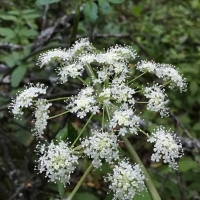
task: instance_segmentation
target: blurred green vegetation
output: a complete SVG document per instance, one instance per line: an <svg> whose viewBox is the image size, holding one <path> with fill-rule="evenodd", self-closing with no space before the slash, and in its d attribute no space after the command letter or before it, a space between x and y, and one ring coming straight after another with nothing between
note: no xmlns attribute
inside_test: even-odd
<svg viewBox="0 0 200 200"><path fill-rule="evenodd" d="M100 0L98 1L89 1L81 5L80 20L77 27L76 38L88 37L95 46L101 49L117 44L127 44L135 48L139 56L131 65L134 69L137 60L144 59L162 63L174 64L188 81L188 91L181 93L177 91L167 91L170 101L169 105L171 109L169 118L160 118L158 114L147 112L143 113L143 117L151 124L163 125L174 130L181 139L184 147L185 155L179 161L180 168L177 172L169 171L168 167L161 163L155 164L150 162L152 147L142 138L134 137L130 138L142 160L149 171L163 200L195 200L200 199L200 189L199 185L200 175L200 143L199 139L200 123L200 14L200 0L175 0L171 1L163 0L131 0ZM50 87L47 98L73 94L82 86L72 80L66 85L57 85L54 64L41 69L35 65L40 52L57 47L70 47L72 35L75 26L74 19L77 7L81 4L79 0L72 1L52 0L12 0L8 1L2 0L0 14L0 138L0 199L32 199L59 199L56 184L48 183L44 176L38 175L34 169L36 156L34 150L37 142L31 134L32 120L31 111L27 111L24 118L20 121L15 119L7 110L12 97L28 83L42 82ZM102 169L92 172L74 199L81 200L112 199L112 193L109 193L107 183L103 183L102 178L111 169L106 164ZM53 120L48 126L45 139L53 139L57 132L66 126L67 119L71 120L77 129L86 121L79 121L72 115ZM82 175L88 164L87 160L83 160L72 178L71 185L66 187L66 193L70 193ZM138 84L153 81L154 77L146 74ZM63 111L64 104L60 103L52 110L55 114ZM134 199L150 200L148 192L142 196L138 196ZM151 131L154 126L146 126L146 131Z"/></svg>

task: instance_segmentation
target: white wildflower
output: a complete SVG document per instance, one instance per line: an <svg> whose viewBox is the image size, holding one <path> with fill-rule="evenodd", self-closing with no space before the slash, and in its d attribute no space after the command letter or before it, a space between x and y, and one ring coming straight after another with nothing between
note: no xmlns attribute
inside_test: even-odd
<svg viewBox="0 0 200 200"><path fill-rule="evenodd" d="M126 85L124 82L122 82L118 84L114 84L114 80L111 85L111 89L112 97L117 100L116 101L120 103L124 102L127 103L127 102L133 105L135 104L135 101L133 97L133 94L135 94L135 90ZM120 81L120 79L117 80Z"/></svg>
<svg viewBox="0 0 200 200"><path fill-rule="evenodd" d="M158 68L156 70L156 75L160 78L161 78L165 81L171 81L170 84L170 88L174 88L174 86L176 86L180 88L180 91L184 91L185 90L187 85L184 78L182 78L182 77L178 72L173 65L167 64L160 64Z"/></svg>
<svg viewBox="0 0 200 200"><path fill-rule="evenodd" d="M61 50L63 49L53 49L41 54L40 55L36 64L41 67L42 67L47 64L51 61L53 60L64 61L71 60L71 54L67 51L65 49Z"/></svg>
<svg viewBox="0 0 200 200"><path fill-rule="evenodd" d="M78 117L82 118L86 116L87 113L92 112L94 114L98 113L99 111L99 106L97 105L96 96L94 94L94 89L90 87L88 87L86 88L81 90L77 96L71 98L71 102L67 105L67 109L70 109L70 112L75 113L77 113L77 117Z"/></svg>
<svg viewBox="0 0 200 200"><path fill-rule="evenodd" d="M110 122L110 128L117 128L119 132L118 133L118 134L123 136L129 131L133 134L137 134L137 128L135 127L139 126L140 118L134 114L134 112L132 108L129 108L127 104L123 104L120 108L119 110L114 111L113 115Z"/></svg>
<svg viewBox="0 0 200 200"><path fill-rule="evenodd" d="M108 177L105 177L105 181L109 181L111 183L109 187L114 193L114 197L113 200L119 199L120 200L131 200L136 195L134 194L139 194L144 190L146 189L144 182L145 178L139 165L139 164L132 166L128 161L124 160L119 163L119 164L114 166L113 173L114 174L109 174Z"/></svg>
<svg viewBox="0 0 200 200"><path fill-rule="evenodd" d="M39 84L39 83L34 86L33 84L29 84L29 87L25 87L27 88L23 91L21 93L20 91L16 99L13 99L10 107L12 111L12 113L16 116L14 117L18 117L24 113L22 110L24 108L25 108L29 107L33 105L33 99L41 94L46 94L46 88L43 84Z"/></svg>
<svg viewBox="0 0 200 200"><path fill-rule="evenodd" d="M39 99L35 104L36 108L35 115L36 120L35 121L35 128L33 129L34 133L35 136L38 137L42 137L42 136L47 125L47 120L49 116L48 114L49 112L49 108L52 104L47 102L45 99Z"/></svg>
<svg viewBox="0 0 200 200"><path fill-rule="evenodd" d="M58 145L54 145L53 141L47 146L44 145L46 144L40 145L40 144L36 147L39 152L40 156L38 161L38 167L35 169L38 169L40 173L44 172L51 182L55 182L58 180L65 185L67 183L69 184L70 177L73 172L75 169L75 167L78 163L78 156L77 156L73 154L73 150L68 147L68 143L66 142L61 141Z"/></svg>
<svg viewBox="0 0 200 200"><path fill-rule="evenodd" d="M157 64L153 61L149 61L143 60L139 62L138 62L136 66L136 69L143 72L149 71L147 72L155 72L157 68Z"/></svg>
<svg viewBox="0 0 200 200"><path fill-rule="evenodd" d="M97 168L101 166L102 164L102 159L103 159L110 164L113 164L113 160L115 160L119 159L119 153L117 140L117 136L113 134L108 133L108 132L99 131L95 131L91 134L93 135L87 139L84 139L81 143L81 144L84 149L84 153L88 156L94 160L92 162L94 167Z"/></svg>
<svg viewBox="0 0 200 200"><path fill-rule="evenodd" d="M67 82L69 77L76 78L77 76L81 76L84 70L84 68L82 64L80 63L73 62L75 63L71 64L67 64L67 62L64 67L60 68L58 68L58 74L60 77L60 79L62 83L66 83Z"/></svg>
<svg viewBox="0 0 200 200"><path fill-rule="evenodd" d="M74 57L81 56L79 55L83 53L85 54L87 52L92 52L94 48L93 47L91 43L90 43L88 38L81 38L81 39L75 42L75 44L73 44L71 48L68 50L72 56L76 56Z"/></svg>
<svg viewBox="0 0 200 200"><path fill-rule="evenodd" d="M156 128L152 134L152 136L146 141L149 141L151 143L155 143L153 151L155 151L154 152L151 157L151 160L157 162L162 158L164 162L165 163L169 163L169 167L176 169L178 169L178 166L176 162L176 159L182 157L183 153L182 144L181 144L179 139L176 136L171 130L165 130L165 128L161 126Z"/></svg>
<svg viewBox="0 0 200 200"><path fill-rule="evenodd" d="M144 92L144 96L149 99L149 101L147 105L147 109L152 111L159 112L160 112L161 117L168 115L168 107L167 109L166 105L168 102L168 100L166 100L167 94L166 96L164 88L160 85L156 84L151 87L145 87Z"/></svg>

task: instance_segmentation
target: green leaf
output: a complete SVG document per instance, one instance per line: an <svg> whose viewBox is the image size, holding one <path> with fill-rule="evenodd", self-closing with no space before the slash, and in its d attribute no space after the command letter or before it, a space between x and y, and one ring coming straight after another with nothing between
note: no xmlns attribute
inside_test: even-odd
<svg viewBox="0 0 200 200"><path fill-rule="evenodd" d="M68 133L68 129L69 128L65 127L64 128L60 130L57 134L55 138L57 141L65 141L67 139Z"/></svg>
<svg viewBox="0 0 200 200"><path fill-rule="evenodd" d="M192 80L189 87L190 87L191 94L193 95L197 93L199 88L198 85L198 83L195 79L193 82Z"/></svg>
<svg viewBox="0 0 200 200"><path fill-rule="evenodd" d="M81 193L76 193L73 198L73 200L97 200L100 198L98 198L92 194L87 192L79 192Z"/></svg>
<svg viewBox="0 0 200 200"><path fill-rule="evenodd" d="M63 198L63 197L65 193L65 188L63 184L59 181L57 181L57 185L60 197Z"/></svg>
<svg viewBox="0 0 200 200"><path fill-rule="evenodd" d="M11 38L15 37L15 34L12 29L8 28L0 28L0 35L6 37L7 38Z"/></svg>
<svg viewBox="0 0 200 200"><path fill-rule="evenodd" d="M98 17L97 12L98 14L98 7L96 3L92 2L87 2L86 4L85 2L83 9L83 13L86 19L88 19L91 24L92 22L92 24L96 22L94 21L96 21Z"/></svg>
<svg viewBox="0 0 200 200"><path fill-rule="evenodd" d="M67 122L68 128L68 137L71 142L75 142L74 141L77 137L78 136L78 132L74 127L70 121Z"/></svg>
<svg viewBox="0 0 200 200"><path fill-rule="evenodd" d="M123 3L125 0L108 0L110 3L117 4Z"/></svg>
<svg viewBox="0 0 200 200"><path fill-rule="evenodd" d="M35 3L35 4L40 5L46 5L59 2L62 0L37 0Z"/></svg>
<svg viewBox="0 0 200 200"><path fill-rule="evenodd" d="M15 69L12 73L11 78L11 83L12 87L18 87L19 84L23 78L26 73L27 69L26 66L21 65Z"/></svg>
<svg viewBox="0 0 200 200"><path fill-rule="evenodd" d="M0 15L0 19L6 20L9 21L17 21L17 18L15 16L9 15Z"/></svg>
<svg viewBox="0 0 200 200"><path fill-rule="evenodd" d="M98 4L102 12L105 13L105 14L110 12L110 4L106 1L108 0L98 0Z"/></svg>
<svg viewBox="0 0 200 200"><path fill-rule="evenodd" d="M189 157L184 159L183 159L179 161L178 160L179 169L181 172L185 172L191 169L198 168L198 164L190 158Z"/></svg>

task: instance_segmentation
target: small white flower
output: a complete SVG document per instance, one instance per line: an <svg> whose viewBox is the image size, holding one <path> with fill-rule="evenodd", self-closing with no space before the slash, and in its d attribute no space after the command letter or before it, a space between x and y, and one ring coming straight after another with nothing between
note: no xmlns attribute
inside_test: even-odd
<svg viewBox="0 0 200 200"><path fill-rule="evenodd" d="M82 38L78 40L78 42L77 40L73 46L72 44L72 47L68 50L73 57L75 56L75 57L79 56L83 53L85 54L87 52L92 52L94 48L91 43L90 43L88 38Z"/></svg>
<svg viewBox="0 0 200 200"><path fill-rule="evenodd" d="M157 68L157 64L153 61L149 61L143 60L139 62L138 62L136 66L136 69L143 72L149 71L147 72L155 72Z"/></svg>
<svg viewBox="0 0 200 200"><path fill-rule="evenodd" d="M80 63L75 62L72 64L65 63L67 64L64 67L58 68L58 74L60 77L60 79L62 83L66 83L68 81L68 77L76 78L77 76L81 76L84 70L84 68L82 64Z"/></svg>
<svg viewBox="0 0 200 200"><path fill-rule="evenodd" d="M110 164L113 164L113 160L118 160L119 158L119 153L117 140L117 136L113 134L109 134L108 132L97 131L93 131L92 136L87 139L84 139L81 143L84 149L84 153L88 156L93 159L92 163L95 168L99 168L102 164L102 159L103 159Z"/></svg>
<svg viewBox="0 0 200 200"><path fill-rule="evenodd" d="M77 113L77 117L78 117L82 118L86 116L87 113L92 112L94 114L98 113L99 111L99 106L97 105L96 96L94 94L94 89L90 87L88 87L86 88L81 90L77 96L71 98L71 102L67 105L67 109L70 109L70 112L75 113Z"/></svg>
<svg viewBox="0 0 200 200"><path fill-rule="evenodd" d="M117 45L114 47L110 47L112 48L108 49L106 53L101 53L97 55L96 60L99 63L110 65L115 65L117 63L122 62L127 62L128 59L135 59L136 55L136 53L131 47L127 46L122 47L122 46Z"/></svg>
<svg viewBox="0 0 200 200"><path fill-rule="evenodd" d="M136 126L139 126L140 118L134 114L134 112L132 108L129 108L127 104L123 104L120 108L119 110L114 111L113 115L110 122L110 128L119 128L118 133L118 134L123 136L129 131L133 134L137 134L137 130Z"/></svg>
<svg viewBox="0 0 200 200"><path fill-rule="evenodd" d="M58 145L54 145L53 140L47 147L45 144L41 145L37 145L37 150L39 150L39 154L41 155L38 161L38 167L35 169L39 170L39 173L45 172L47 178L48 177L49 178L51 182L55 182L58 180L65 185L67 183L69 184L70 177L74 170L76 165L78 164L78 156L74 155L72 150L68 147L68 143L64 143L62 140Z"/></svg>
<svg viewBox="0 0 200 200"><path fill-rule="evenodd" d="M45 99L39 99L35 104L36 108L35 115L36 120L35 121L35 128L33 129L34 133L33 135L35 135L37 137L42 137L42 136L47 125L47 120L49 116L48 114L49 112L49 108L52 104L47 102Z"/></svg>
<svg viewBox="0 0 200 200"><path fill-rule="evenodd" d="M71 59L71 54L67 51L65 49L61 50L63 49L53 49L41 54L40 55L36 64L41 67L42 67L50 62L50 61L55 60L62 61L66 61Z"/></svg>
<svg viewBox="0 0 200 200"><path fill-rule="evenodd" d="M25 108L29 107L33 105L33 98L37 97L41 94L46 94L46 89L47 89L43 84L39 84L39 83L34 86L33 84L29 84L29 87L25 87L27 88L23 91L21 93L20 91L16 99L13 99L10 107L12 111L12 112L15 116L17 118L24 113L22 110L24 108Z"/></svg>
<svg viewBox="0 0 200 200"><path fill-rule="evenodd" d="M166 96L164 88L160 85L156 84L151 87L146 87L144 90L144 96L149 99L149 101L147 105L147 109L152 111L159 112L160 112L161 117L168 115L168 107L167 109L166 105L168 102L168 100L166 100L167 94Z"/></svg>
<svg viewBox="0 0 200 200"><path fill-rule="evenodd" d="M144 190L146 189L144 182L145 178L139 165L138 164L133 166L127 161L126 160L122 160L117 166L116 164L113 170L113 174L109 174L109 176L107 177L105 177L105 181L107 181L111 182L111 185L108 187L114 192L114 196L113 200L119 199L120 200L131 200L136 195L134 194L139 194Z"/></svg>
<svg viewBox="0 0 200 200"><path fill-rule="evenodd" d="M182 157L183 153L182 144L181 144L179 139L176 136L171 130L165 130L165 128L161 126L156 129L155 129L151 136L147 141L148 141L151 143L155 143L153 151L155 151L154 152L151 157L151 160L157 162L162 158L164 162L165 163L169 163L169 167L176 169L178 169L178 166L176 162L176 159Z"/></svg>
<svg viewBox="0 0 200 200"><path fill-rule="evenodd" d="M180 91L184 91L186 89L187 85L184 78L182 78L182 77L178 72L173 65L167 64L160 64L158 68L156 70L156 75L160 78L161 78L165 81L171 81L170 86L170 88L174 88L174 86L176 86L180 88Z"/></svg>
<svg viewBox="0 0 200 200"><path fill-rule="evenodd" d="M120 81L120 77L118 80L119 83L118 83L114 80L111 85L111 90L112 96L117 102L122 103L122 102L129 103L133 105L135 104L135 101L133 97L133 94L135 94L135 90L126 85L125 84L125 83Z"/></svg>

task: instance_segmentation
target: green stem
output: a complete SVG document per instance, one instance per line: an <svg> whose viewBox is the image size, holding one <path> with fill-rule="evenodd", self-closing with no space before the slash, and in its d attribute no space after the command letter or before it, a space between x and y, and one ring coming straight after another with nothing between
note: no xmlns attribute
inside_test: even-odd
<svg viewBox="0 0 200 200"><path fill-rule="evenodd" d="M164 83L163 82L163 86L165 86L171 82L171 81L171 80Z"/></svg>
<svg viewBox="0 0 200 200"><path fill-rule="evenodd" d="M145 103L145 104L149 102L140 102L136 101L135 103Z"/></svg>
<svg viewBox="0 0 200 200"><path fill-rule="evenodd" d="M49 102L55 101L64 100L68 98L71 98L69 97L60 97L58 98L47 100Z"/></svg>
<svg viewBox="0 0 200 200"><path fill-rule="evenodd" d="M150 136L140 128L137 126L136 127L137 129L149 138L150 138Z"/></svg>
<svg viewBox="0 0 200 200"><path fill-rule="evenodd" d="M65 111L65 112L58 114L54 116L48 118L48 120L51 119L58 117L67 113L71 111Z"/></svg>
<svg viewBox="0 0 200 200"><path fill-rule="evenodd" d="M106 109L109 121L110 121L111 117L110 118L110 113L107 105L106 108Z"/></svg>
<svg viewBox="0 0 200 200"><path fill-rule="evenodd" d="M144 72L138 76L127 83L129 84L136 80L137 79L145 74L147 72Z"/></svg>
<svg viewBox="0 0 200 200"><path fill-rule="evenodd" d="M92 119L93 115L93 113L87 121L83 128L80 132L76 139L74 141L72 145L70 146L73 147L74 146L84 131L91 119Z"/></svg>
<svg viewBox="0 0 200 200"><path fill-rule="evenodd" d="M67 199L67 200L71 200L74 196L82 184L85 180L92 169L93 165L92 164L92 162L85 172L81 178L72 192Z"/></svg>
<svg viewBox="0 0 200 200"><path fill-rule="evenodd" d="M88 85L81 77L77 76L77 77L84 85L88 86Z"/></svg>
<svg viewBox="0 0 200 200"><path fill-rule="evenodd" d="M145 181L146 187L147 187L152 199L153 200L161 200L161 199L151 179L147 171L142 162L137 154L135 150L127 138L128 137L122 136L122 138L126 147L128 152L129 152L131 159L135 162L140 165L142 170L145 177Z"/></svg>
<svg viewBox="0 0 200 200"><path fill-rule="evenodd" d="M80 7L82 3L80 2L78 6L77 5L76 14L74 18L73 24L73 28L70 41L70 46L75 42L78 28L78 26L80 18Z"/></svg>
<svg viewBox="0 0 200 200"><path fill-rule="evenodd" d="M103 110L102 119L102 129L103 131L104 123L104 117L105 111L104 113L105 106L103 106Z"/></svg>

